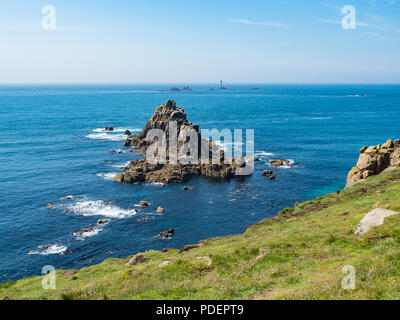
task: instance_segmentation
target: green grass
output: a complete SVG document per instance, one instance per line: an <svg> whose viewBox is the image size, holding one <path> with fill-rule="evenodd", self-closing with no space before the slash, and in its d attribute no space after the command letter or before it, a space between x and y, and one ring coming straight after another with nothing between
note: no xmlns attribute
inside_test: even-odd
<svg viewBox="0 0 400 320"><path fill-rule="evenodd" d="M149 251L145 253L150 261L134 266L127 265L128 259L107 259L103 263L79 270L75 273L64 270L57 271L57 290L44 290L41 285L42 277L35 277L0 284L0 299L204 299L400 299L400 216L393 216L385 220L385 224L372 230L362 237L354 235L354 231L363 216L377 206L393 210L400 211L400 168L368 179L353 188L347 189L338 194L329 194L281 211L276 217L265 220L247 229L244 234L221 238L204 240L204 246L179 254L176 250L167 252ZM341 286L343 276L341 268L349 264L356 268L356 290L344 290ZM213 265L207 266L195 257L210 257ZM159 263L169 259L173 264L160 268Z"/></svg>

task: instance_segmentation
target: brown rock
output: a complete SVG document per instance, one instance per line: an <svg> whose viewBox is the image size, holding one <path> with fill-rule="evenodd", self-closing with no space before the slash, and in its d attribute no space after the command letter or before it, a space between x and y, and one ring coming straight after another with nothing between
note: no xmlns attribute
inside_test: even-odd
<svg viewBox="0 0 400 320"><path fill-rule="evenodd" d="M139 206L143 207L147 207L151 205L152 204L148 201L140 201L139 204Z"/></svg>
<svg viewBox="0 0 400 320"><path fill-rule="evenodd" d="M174 229L170 228L169 229L165 231L160 233L159 236L160 238L165 239L171 237L172 237L175 232Z"/></svg>

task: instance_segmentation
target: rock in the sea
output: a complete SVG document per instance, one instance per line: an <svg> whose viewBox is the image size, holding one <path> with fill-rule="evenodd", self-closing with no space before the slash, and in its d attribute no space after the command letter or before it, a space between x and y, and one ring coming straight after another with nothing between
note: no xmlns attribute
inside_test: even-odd
<svg viewBox="0 0 400 320"><path fill-rule="evenodd" d="M47 249L51 246L49 245L39 245L38 248L41 249Z"/></svg>
<svg viewBox="0 0 400 320"><path fill-rule="evenodd" d="M134 266L135 265L149 261L149 260L143 253L139 253L135 255L129 260L128 265Z"/></svg>
<svg viewBox="0 0 400 320"><path fill-rule="evenodd" d="M292 167L290 160L284 159L270 159L269 161L272 167L278 168L282 166L288 166Z"/></svg>
<svg viewBox="0 0 400 320"><path fill-rule="evenodd" d="M118 176L116 181L128 183L133 183L142 182L171 184L172 183L182 183L194 176L205 176L211 178L217 178L226 179L234 177L239 169L242 176L244 172L241 168L244 168L249 161L239 157L226 159L224 151L218 147L215 143L201 137L199 126L192 123L187 120L185 111L181 108L176 106L174 101L168 100L166 104L157 108L150 120L146 124L141 133L129 136L123 145L135 147L137 152L143 155L148 151L149 147L153 145L154 141L147 141L147 134L153 129L157 129L162 130L167 138L160 142L159 150L163 148L166 156L166 163L162 161L151 162L145 159L132 160L124 169L123 177ZM184 139L188 142L193 138L199 149L194 151L198 156L198 161L190 162L191 157L190 150L186 151ZM182 139L178 142L176 151L170 150L169 141L169 137L181 137ZM186 152L184 158L189 162L180 161L183 156L178 157L179 152L183 150ZM218 164L213 163L213 159L218 159ZM245 173L251 175L251 170ZM169 126L174 122L176 126ZM155 155L160 156L157 151ZM224 162L229 159L229 163Z"/></svg>
<svg viewBox="0 0 400 320"><path fill-rule="evenodd" d="M382 145L373 146L367 147L362 148L358 161L355 167L352 168L348 175L347 180L347 187L353 186L360 181L365 179L371 176L376 175L388 168L400 167L400 140L393 141L389 140Z"/></svg>
<svg viewBox="0 0 400 320"><path fill-rule="evenodd" d="M105 127L105 131L114 131L114 128L112 127Z"/></svg>
<svg viewBox="0 0 400 320"><path fill-rule="evenodd" d="M157 213L163 213L164 212L164 208L160 207L157 208Z"/></svg>
<svg viewBox="0 0 400 320"><path fill-rule="evenodd" d="M125 181L124 180L124 175L123 173L120 173L116 174L114 178L112 180L122 183L121 182Z"/></svg>
<svg viewBox="0 0 400 320"><path fill-rule="evenodd" d="M152 204L148 201L140 201L139 204L140 207L147 207L151 205Z"/></svg>
<svg viewBox="0 0 400 320"><path fill-rule="evenodd" d="M97 225L103 225L108 223L111 221L108 219L100 219L97 221Z"/></svg>
<svg viewBox="0 0 400 320"><path fill-rule="evenodd" d="M130 130L125 130L124 135L126 135L130 136L131 134Z"/></svg>
<svg viewBox="0 0 400 320"><path fill-rule="evenodd" d="M274 172L270 170L264 170L262 173L262 175L267 177L270 179L268 180L272 180L276 179L276 175L275 172Z"/></svg>
<svg viewBox="0 0 400 320"><path fill-rule="evenodd" d="M114 153L121 154L123 153L123 150L119 149L115 149L117 150L110 150L110 153Z"/></svg>
<svg viewBox="0 0 400 320"><path fill-rule="evenodd" d="M194 187L190 186L186 186L182 189L186 191L193 190L194 190Z"/></svg>
<svg viewBox="0 0 400 320"><path fill-rule="evenodd" d="M355 234L361 235L364 234L374 227L379 226L383 224L386 217L391 217L389 216L400 214L397 212L380 208L378 208L373 210L366 215L364 217L360 222L355 232Z"/></svg>
<svg viewBox="0 0 400 320"><path fill-rule="evenodd" d="M48 203L46 207L49 209L53 209L54 207L54 205L52 204Z"/></svg>
<svg viewBox="0 0 400 320"><path fill-rule="evenodd" d="M171 228L169 228L169 229L165 231L160 233L159 236L160 238L165 239L171 237L172 237L175 232L175 230Z"/></svg>

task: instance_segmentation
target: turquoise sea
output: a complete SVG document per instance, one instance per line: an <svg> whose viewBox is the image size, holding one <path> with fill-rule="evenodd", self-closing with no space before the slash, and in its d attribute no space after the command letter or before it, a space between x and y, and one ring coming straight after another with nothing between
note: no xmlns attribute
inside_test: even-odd
<svg viewBox="0 0 400 320"><path fill-rule="evenodd" d="M207 238L241 233L245 227L275 214L282 208L344 187L347 173L357 161L358 151L362 146L382 143L389 138L400 138L400 86L390 85L225 85L232 91L208 91L216 85L192 85L192 92L166 92L161 90L184 85L165 85L0 86L0 282L32 275L40 275L43 266L52 265L58 269L79 268L100 262L109 257L123 257L149 249L162 249L166 247L179 247ZM130 129L133 133L141 130L157 106L165 103L170 98L185 109L188 119L204 129L255 129L255 153L262 161L256 163L253 175L249 178L218 182L202 178L194 178L186 184L194 186L195 190L188 192L182 190L183 185L160 186L155 184L135 185L123 185L109 180L110 175L120 171L119 167L139 156L129 153L118 154L110 153L110 149L123 149L123 130ZM261 175L262 170L269 169L268 161L272 158L292 159L295 167L277 169L277 179L272 182ZM110 219L110 223L82 236L75 236L74 233L93 225L101 218ZM157 233L173 227L176 233L171 239L163 240L158 238ZM149 200L153 205L145 209L134 206L141 200ZM112 133L102 132L107 125L118 129ZM158 206L166 208L163 214L155 213ZM46 208L50 202L55 208ZM256 87L261 90L249 90Z"/></svg>

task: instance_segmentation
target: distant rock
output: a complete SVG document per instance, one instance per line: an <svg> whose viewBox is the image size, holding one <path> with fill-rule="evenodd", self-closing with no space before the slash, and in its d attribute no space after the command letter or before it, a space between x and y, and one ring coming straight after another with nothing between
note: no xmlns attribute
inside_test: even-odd
<svg viewBox="0 0 400 320"><path fill-rule="evenodd" d="M114 128L112 127L105 127L105 131L114 131Z"/></svg>
<svg viewBox="0 0 400 320"><path fill-rule="evenodd" d="M182 189L186 191L193 190L194 190L194 187L190 186L186 186Z"/></svg>
<svg viewBox="0 0 400 320"><path fill-rule="evenodd" d="M126 135L130 136L131 134L130 130L125 130L124 135Z"/></svg>
<svg viewBox="0 0 400 320"><path fill-rule="evenodd" d="M382 172L386 169L391 168L400 167L400 140L388 140L382 145L373 146L367 147L363 147L360 151L360 155L356 166L352 168L347 177L347 187L353 186L360 181L365 179L371 176L376 175Z"/></svg>
<svg viewBox="0 0 400 320"><path fill-rule="evenodd" d="M366 233L372 228L383 224L386 217L389 217L393 215L397 215L400 213L393 211L390 210L379 208L373 210L366 215L364 217L360 222L355 232L355 234L361 235Z"/></svg>
<svg viewBox="0 0 400 320"><path fill-rule="evenodd" d="M163 213L164 212L164 208L160 207L157 208L157 213Z"/></svg>
<svg viewBox="0 0 400 320"><path fill-rule="evenodd" d="M135 265L149 261L149 260L143 253L139 253L135 255L129 260L128 265L134 266Z"/></svg>
<svg viewBox="0 0 400 320"><path fill-rule="evenodd" d="M196 261L197 260L201 262L207 266L209 267L212 266L212 260L208 257L196 257Z"/></svg>
<svg viewBox="0 0 400 320"><path fill-rule="evenodd" d="M46 207L49 209L54 209L54 205L49 203L49 205L48 203Z"/></svg>
<svg viewBox="0 0 400 320"><path fill-rule="evenodd" d="M169 228L169 229L165 231L160 233L159 236L160 238L165 239L173 236L175 232L175 230L171 228Z"/></svg>

